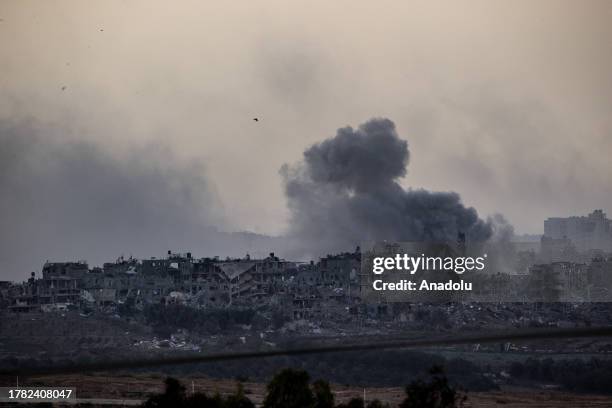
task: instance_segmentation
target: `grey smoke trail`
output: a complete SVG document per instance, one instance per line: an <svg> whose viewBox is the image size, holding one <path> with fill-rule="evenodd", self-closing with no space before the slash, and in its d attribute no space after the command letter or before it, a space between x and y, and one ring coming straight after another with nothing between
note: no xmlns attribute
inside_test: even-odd
<svg viewBox="0 0 612 408"><path fill-rule="evenodd" d="M465 233L470 241L485 241L493 235L493 228L491 224L480 219L475 209L463 206L459 194L452 192L432 192L421 189L407 191L398 184L398 179L406 175L410 155L407 142L399 138L393 122L387 119L372 119L355 129L348 127L339 129L335 136L305 150L302 162L292 166L286 165L281 169L291 215L290 234L304 250L313 255L349 249L363 241L378 240L418 240L441 241L456 240L459 232Z"/></svg>

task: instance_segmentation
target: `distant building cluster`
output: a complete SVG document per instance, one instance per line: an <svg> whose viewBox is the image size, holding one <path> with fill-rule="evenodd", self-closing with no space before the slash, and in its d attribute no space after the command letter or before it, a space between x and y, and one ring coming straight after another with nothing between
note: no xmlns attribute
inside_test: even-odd
<svg viewBox="0 0 612 408"><path fill-rule="evenodd" d="M162 258L139 259L121 257L115 261L91 268L85 261L44 263L41 278L32 273L28 280L22 283L0 282L0 309L17 313L56 311L70 309L112 311L124 305L141 309L150 304L180 304L197 308L249 307L265 305L281 310L294 319L320 318L333 313L338 315L390 309L386 306L367 304L362 288L361 251L358 246L355 251L326 256L315 262L296 262L284 260L272 253L257 260L247 255L240 259L194 258L191 253L175 253L170 251ZM492 301L515 300L534 301L612 301L612 255L611 222L600 209L585 217L549 218L544 223L545 232L540 241L513 242L498 255L501 260L476 279L482 283L468 296L455 300ZM465 252L465 236L461 236L453 252Z"/></svg>
<svg viewBox="0 0 612 408"><path fill-rule="evenodd" d="M471 295L472 300L485 301L534 302L612 302L612 258L596 258L587 263L565 262L536 263L528 267L527 273L515 274L502 273L490 274L482 274L473 280L480 283L476 288L485 288L485 290L477 290Z"/></svg>
<svg viewBox="0 0 612 408"><path fill-rule="evenodd" d="M294 318L312 317L322 310L314 307L317 300L350 296L351 288L356 294L358 290L357 281L361 255L358 248L356 252L326 256L317 262L303 263L286 261L270 253L268 257L261 259L253 259L248 255L241 259L194 258L191 253L180 254L169 251L166 257L139 260L131 257L127 259L121 257L114 262L105 263L102 267L89 268L87 262L48 262L43 266L42 278L36 278L34 272L27 281L19 284L7 282L0 283L0 298L3 308L18 313L63 310L74 308L89 308L113 310L119 305L127 304L141 308L148 304L182 304L200 308L236 306L251 306L255 304L273 303L291 312Z"/></svg>
<svg viewBox="0 0 612 408"><path fill-rule="evenodd" d="M585 216L574 216L565 218L555 217L544 220L544 232L539 242L529 242L515 243L518 278L524 281L515 286L524 296L534 300L559 301L612 301L612 222L600 208Z"/></svg>
<svg viewBox="0 0 612 408"><path fill-rule="evenodd" d="M565 218L549 218L544 221L544 234L542 237L542 252L553 261L561 261L578 256L579 253L583 255L592 257L606 253L612 252L612 220L608 219L603 210L599 209L586 216L576 216Z"/></svg>

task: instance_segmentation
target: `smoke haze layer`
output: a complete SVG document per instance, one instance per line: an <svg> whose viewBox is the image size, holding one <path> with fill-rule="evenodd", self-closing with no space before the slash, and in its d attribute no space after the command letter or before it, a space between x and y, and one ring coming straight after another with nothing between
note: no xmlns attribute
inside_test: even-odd
<svg viewBox="0 0 612 408"><path fill-rule="evenodd" d="M406 175L410 156L407 142L399 138L394 123L387 119L372 119L355 129L348 127L339 129L335 136L305 150L302 162L292 166L284 165L281 170L291 215L290 234L303 249L312 254L318 254L348 249L362 242L376 240L405 241L456 241L459 232L465 233L470 241L485 241L493 235L492 223L481 220L474 208L463 206L459 194L452 192L431 192L423 189L407 190L398 184L398 179Z"/></svg>
<svg viewBox="0 0 612 408"><path fill-rule="evenodd" d="M192 251L198 256L243 256L247 251L258 257L274 250L287 257L307 257L348 250L364 241L455 240L459 232L465 232L469 240L482 241L499 235L497 226L506 224L502 218L482 221L473 208L466 208L457 193L404 189L397 181L406 175L410 155L407 142L399 138L393 122L387 119L373 119L355 129L348 127L339 129L335 136L306 149L301 163L283 166L281 172L291 215L287 237L275 238L249 233L225 233L228 226L223 209L201 161L179 159L168 146L158 143L127 147L122 151L108 149L104 144L66 136L66 130L33 121L4 120L0 124L0 232L0 267L3 279L22 279L31 271L39 271L43 262L85 259L97 266L120 255L141 257L160 256L168 249Z"/></svg>
<svg viewBox="0 0 612 408"><path fill-rule="evenodd" d="M0 261L1 279L22 280L31 271L40 271L43 261L87 260L92 265L100 265L121 255L142 257L161 256L169 249L176 251L193 251L199 254L243 255L259 237L254 234L231 234L218 231L226 225L221 205L207 177L203 163L193 160L181 160L165 145L158 143L127 147L122 151L112 150L103 144L67 137L68 131L34 121L7 121L0 121Z"/></svg>

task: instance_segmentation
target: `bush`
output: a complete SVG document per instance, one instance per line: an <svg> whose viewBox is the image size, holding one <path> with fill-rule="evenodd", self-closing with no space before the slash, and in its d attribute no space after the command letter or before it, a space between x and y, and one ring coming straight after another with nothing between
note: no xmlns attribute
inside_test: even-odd
<svg viewBox="0 0 612 408"><path fill-rule="evenodd" d="M334 408L334 396L332 392L328 382L323 380L317 380L312 384L312 388L315 400L314 404L314 408Z"/></svg>
<svg viewBox="0 0 612 408"><path fill-rule="evenodd" d="M273 377L267 388L267 393L263 405L264 408L304 408L312 406L315 400L312 392L309 386L309 376L307 372L303 370L284 369Z"/></svg>
<svg viewBox="0 0 612 408"><path fill-rule="evenodd" d="M166 387L164 393L152 396L143 404L143 408L255 408L255 405L245 395L240 385L236 393L225 398L217 394L211 398L204 393L197 393L187 397L185 394L185 388L178 380L169 377L165 381Z"/></svg>
<svg viewBox="0 0 612 408"><path fill-rule="evenodd" d="M431 380L428 382L421 380L416 380L410 383L405 389L407 397L400 405L400 408L451 408L462 407L467 397L454 388L450 386L442 368L439 366L434 366L430 371Z"/></svg>

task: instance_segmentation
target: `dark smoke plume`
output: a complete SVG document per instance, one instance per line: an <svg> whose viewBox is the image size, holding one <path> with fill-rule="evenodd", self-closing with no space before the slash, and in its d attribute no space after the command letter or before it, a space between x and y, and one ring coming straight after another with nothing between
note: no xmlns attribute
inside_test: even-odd
<svg viewBox="0 0 612 408"><path fill-rule="evenodd" d="M355 129L348 127L339 129L334 137L312 146L304 152L303 162L293 166L284 165L281 170L291 213L290 234L307 254L319 254L349 249L365 241L383 240L398 241L456 241L459 232L465 233L469 241L485 241L493 235L492 223L481 220L474 208L466 208L461 202L460 196L453 192L432 192L421 189L415 190L406 190L399 185L397 180L406 175L409 155L407 142L399 138L393 122L387 119L373 119Z"/></svg>

